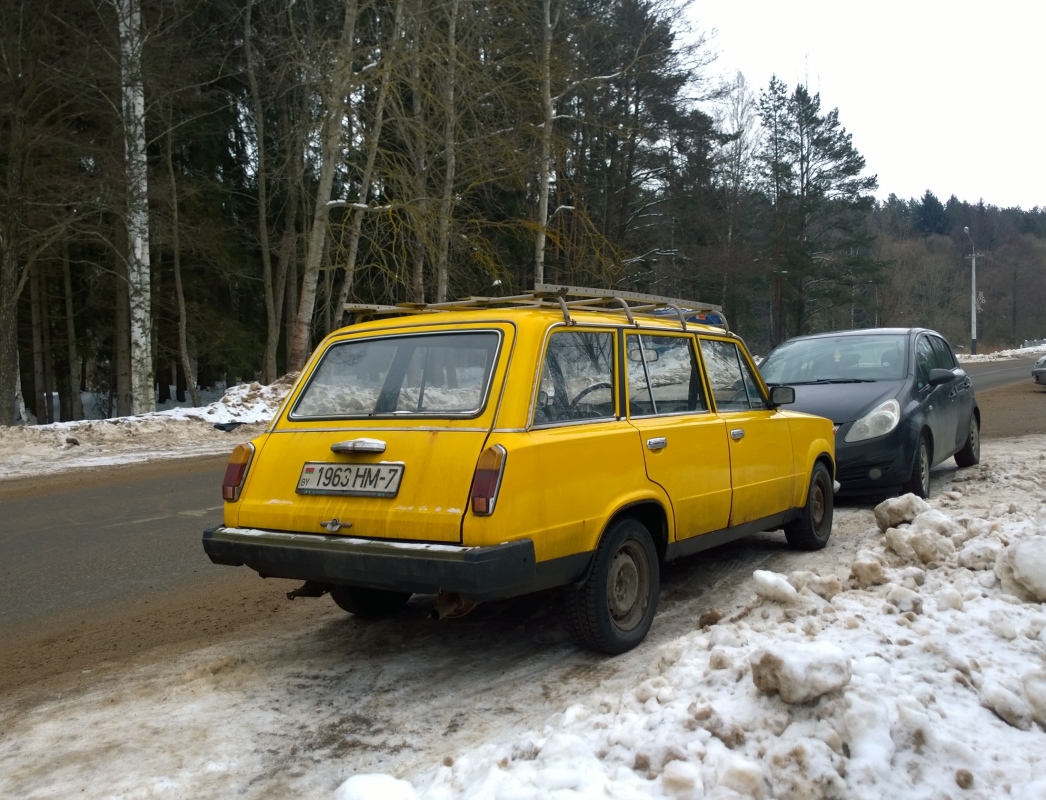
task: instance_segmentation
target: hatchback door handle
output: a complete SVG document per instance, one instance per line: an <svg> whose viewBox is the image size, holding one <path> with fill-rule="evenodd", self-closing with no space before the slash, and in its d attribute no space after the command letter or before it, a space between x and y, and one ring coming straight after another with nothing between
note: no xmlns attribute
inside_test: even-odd
<svg viewBox="0 0 1046 800"><path fill-rule="evenodd" d="M645 445L652 451L660 450L667 446L667 437L655 437L647 440Z"/></svg>
<svg viewBox="0 0 1046 800"><path fill-rule="evenodd" d="M731 429L730 434L731 438L737 441L741 440L745 435L745 431L742 429Z"/></svg>
<svg viewBox="0 0 1046 800"><path fill-rule="evenodd" d="M358 439L343 441L330 445L330 451L337 453L351 453L355 452L374 453L383 453L386 448L386 443L381 440L369 438L358 438Z"/></svg>

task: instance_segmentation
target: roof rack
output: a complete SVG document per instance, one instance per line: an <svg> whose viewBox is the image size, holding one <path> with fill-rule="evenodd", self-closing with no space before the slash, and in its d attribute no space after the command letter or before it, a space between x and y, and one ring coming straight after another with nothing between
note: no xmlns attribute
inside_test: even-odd
<svg viewBox="0 0 1046 800"><path fill-rule="evenodd" d="M685 331L689 322L729 328L721 306L694 301L626 291L547 284L536 284L533 291L517 295L502 297L471 296L458 300L439 303L417 303L405 302L392 305L346 303L344 310L355 314L358 322L376 316L423 313L498 307L537 307L558 306L568 324L575 324L570 315L571 309L587 311L624 313L630 324L636 325L635 314L662 318L676 317Z"/></svg>

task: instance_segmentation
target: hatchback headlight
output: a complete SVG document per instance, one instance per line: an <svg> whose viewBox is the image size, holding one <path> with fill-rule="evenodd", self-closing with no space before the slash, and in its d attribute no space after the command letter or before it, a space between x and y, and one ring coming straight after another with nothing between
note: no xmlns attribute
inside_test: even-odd
<svg viewBox="0 0 1046 800"><path fill-rule="evenodd" d="M892 399L884 402L856 421L851 427L844 438L844 442L856 442L884 435L895 429L900 420L900 406L897 400Z"/></svg>

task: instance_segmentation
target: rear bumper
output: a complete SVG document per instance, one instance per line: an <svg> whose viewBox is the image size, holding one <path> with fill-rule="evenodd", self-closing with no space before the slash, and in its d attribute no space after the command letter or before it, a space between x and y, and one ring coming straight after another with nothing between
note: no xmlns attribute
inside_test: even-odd
<svg viewBox="0 0 1046 800"><path fill-rule="evenodd" d="M478 547L360 539L346 536L292 533L220 526L203 532L203 548L213 563L234 566L246 565L265 576L420 593L433 593L441 589L456 592L476 600L489 600L523 594L541 587L546 582L538 579L533 542L528 539L487 547Z"/></svg>

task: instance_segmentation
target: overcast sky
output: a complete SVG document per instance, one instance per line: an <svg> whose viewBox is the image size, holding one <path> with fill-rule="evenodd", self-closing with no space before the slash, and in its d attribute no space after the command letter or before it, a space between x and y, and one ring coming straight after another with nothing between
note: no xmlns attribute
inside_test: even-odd
<svg viewBox="0 0 1046 800"><path fill-rule="evenodd" d="M997 0L977 5L933 0L880 0L874 3L806 0L692 0L691 24L709 34L709 44L718 57L711 70L727 77L740 70L755 91L765 89L773 73L792 90L799 81L821 95L822 110L839 109L841 122L880 183L877 196L921 197L928 188L944 202L953 194L962 200L1028 209L1046 206L1046 141L1042 123L1046 115L1046 7L1038 3Z"/></svg>

